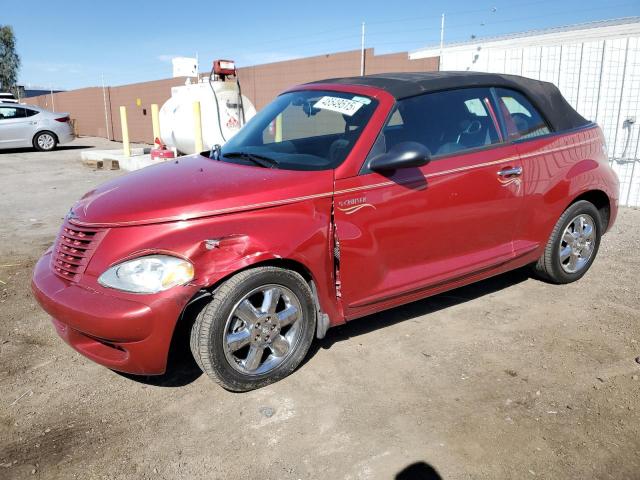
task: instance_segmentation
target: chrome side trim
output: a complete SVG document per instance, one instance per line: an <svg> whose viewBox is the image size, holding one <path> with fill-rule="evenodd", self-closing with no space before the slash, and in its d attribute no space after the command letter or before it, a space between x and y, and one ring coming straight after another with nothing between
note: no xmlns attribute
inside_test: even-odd
<svg viewBox="0 0 640 480"><path fill-rule="evenodd" d="M79 226L108 227L120 226L141 225L155 223L162 223L174 221L184 221L189 220L222 214L239 212L243 211L282 205L283 204L294 203L307 200L332 196L334 192L327 192L318 194L291 198L260 203L202 212L198 212L192 215L184 215L172 217L163 217L146 220L122 222L104 223L96 223L84 222L74 219L69 222Z"/></svg>
<svg viewBox="0 0 640 480"><path fill-rule="evenodd" d="M99 223L84 222L74 218L68 221L76 226L105 228L121 226L142 225L148 224L190 220L217 215L277 206L308 200L321 198L389 186L399 184L392 181L383 182L340 190L333 192L327 192L266 202L195 213L191 215L185 215L136 221ZM599 138L592 138L560 147L544 149L522 155L517 155L489 162L460 167L424 175L425 179L451 174L519 160L557 152L597 142ZM412 180L403 183L411 183Z"/></svg>
<svg viewBox="0 0 640 480"><path fill-rule="evenodd" d="M493 161L460 167L424 175L424 179L432 178L453 173L458 173L479 168L511 162L546 154L553 153L577 147L598 141L597 137L586 140L559 147L551 148L528 153L523 155L517 155ZM371 189L398 184L398 182L388 181L380 183L340 190L335 192L336 195L355 192L364 190Z"/></svg>

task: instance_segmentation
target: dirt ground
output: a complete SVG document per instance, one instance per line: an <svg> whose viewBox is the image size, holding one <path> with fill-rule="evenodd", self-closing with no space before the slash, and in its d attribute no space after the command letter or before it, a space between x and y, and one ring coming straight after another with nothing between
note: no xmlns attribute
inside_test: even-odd
<svg viewBox="0 0 640 480"><path fill-rule="evenodd" d="M129 378L92 363L63 344L29 291L30 274L37 257L51 244L62 218L74 200L93 186L123 172L94 171L78 162L81 147L108 146L105 140L81 138L64 150L46 154L27 151L0 152L0 478L165 479L495 479L499 478L594 479L640 479L640 366L634 359L640 355L640 210L622 209L615 229L604 237L599 256L590 272L579 283L556 287L528 277L527 271L517 271L330 330L326 339L315 346L303 366L286 380L257 391L237 395L223 390L198 371L184 351L175 354L169 374L158 378Z"/></svg>

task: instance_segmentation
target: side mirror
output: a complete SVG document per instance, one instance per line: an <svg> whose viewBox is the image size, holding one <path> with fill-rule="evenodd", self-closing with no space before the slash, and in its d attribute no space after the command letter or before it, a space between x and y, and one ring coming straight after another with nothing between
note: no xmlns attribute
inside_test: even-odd
<svg viewBox="0 0 640 480"><path fill-rule="evenodd" d="M431 154L428 148L421 143L408 141L399 143L391 148L387 153L381 154L373 158L369 165L370 169L377 172L390 171L404 168L419 167L427 164L431 158Z"/></svg>

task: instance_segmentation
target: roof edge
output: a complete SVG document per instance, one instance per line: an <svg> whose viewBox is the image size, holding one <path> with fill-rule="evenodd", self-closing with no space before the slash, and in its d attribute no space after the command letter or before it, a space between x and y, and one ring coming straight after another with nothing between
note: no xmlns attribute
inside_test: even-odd
<svg viewBox="0 0 640 480"><path fill-rule="evenodd" d="M480 43L494 42L519 39L529 37L576 31L587 31L592 29L637 24L640 32L640 16L631 16L605 20L601 20L537 29L523 31L491 36L479 37L472 40L449 43L444 43L443 50L453 48L474 45ZM419 54L429 50L440 50L440 44L431 44L408 52L409 56Z"/></svg>

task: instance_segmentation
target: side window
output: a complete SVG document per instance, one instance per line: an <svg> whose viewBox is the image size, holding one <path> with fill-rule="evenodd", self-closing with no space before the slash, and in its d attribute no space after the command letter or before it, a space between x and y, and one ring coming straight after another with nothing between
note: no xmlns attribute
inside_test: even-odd
<svg viewBox="0 0 640 480"><path fill-rule="evenodd" d="M35 110L28 109L24 109L25 111L25 115L26 117L30 117L38 114L39 112Z"/></svg>
<svg viewBox="0 0 640 480"><path fill-rule="evenodd" d="M489 88L468 88L426 94L397 101L395 112L390 117L370 153L367 161L380 154L385 153L399 143L410 141L422 143L428 148L435 160L439 157L495 144L501 141L496 118L491 105Z"/></svg>
<svg viewBox="0 0 640 480"><path fill-rule="evenodd" d="M531 138L550 133L550 129L541 115L525 96L516 91L497 87L496 92L500 103L499 107L504 117L507 134L510 139Z"/></svg>
<svg viewBox="0 0 640 480"><path fill-rule="evenodd" d="M402 116L397 108L395 108L388 121L386 127L402 126L403 124Z"/></svg>
<svg viewBox="0 0 640 480"><path fill-rule="evenodd" d="M0 120L6 120L20 118L25 118L25 111L23 108L15 107L0 107Z"/></svg>

